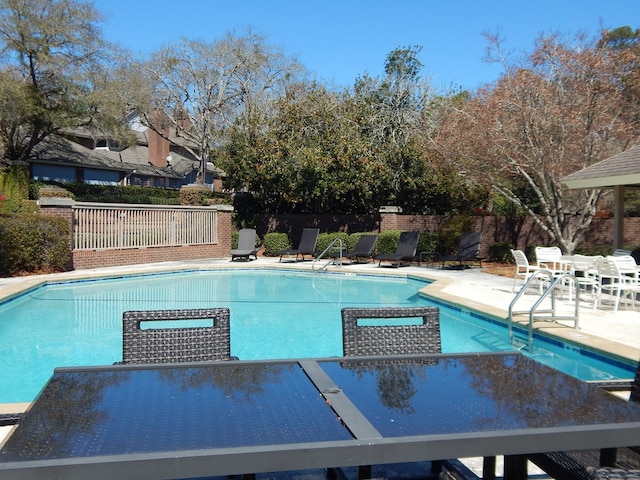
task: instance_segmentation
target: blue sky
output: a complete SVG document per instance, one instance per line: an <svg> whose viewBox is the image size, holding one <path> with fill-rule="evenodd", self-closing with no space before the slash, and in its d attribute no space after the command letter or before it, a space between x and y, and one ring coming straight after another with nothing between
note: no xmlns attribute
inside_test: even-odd
<svg viewBox="0 0 640 480"><path fill-rule="evenodd" d="M570 37L579 32L597 33L601 26L614 28L625 25L640 29L640 1L636 0L404 0L319 0L312 2L285 0L94 0L94 6L108 17L103 25L105 38L141 54L146 54L183 37L211 41L221 38L225 33L234 29L240 31L248 27L267 38L268 43L279 46L288 54L296 57L319 80L338 86L352 86L357 76L367 73L374 76L382 73L386 55L395 48L417 45L424 47L419 58L424 66L422 73L437 87L458 86L469 90L498 78L501 68L482 62L487 44L482 35L482 31L499 32L513 53L531 50L538 34L559 32Z"/></svg>

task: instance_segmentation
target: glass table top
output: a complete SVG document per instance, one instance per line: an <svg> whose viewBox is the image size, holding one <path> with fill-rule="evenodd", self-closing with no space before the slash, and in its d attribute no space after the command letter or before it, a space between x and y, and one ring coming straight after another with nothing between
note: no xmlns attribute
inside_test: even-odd
<svg viewBox="0 0 640 480"><path fill-rule="evenodd" d="M257 455L282 449L304 458L297 467L319 464L317 456L330 464L339 454L348 459L371 452L372 458L379 459L373 445L379 445L384 453L389 442L404 442L407 459L424 457L423 436L434 435L428 442L438 442L442 434L461 434L480 439L492 435L505 439L496 449L507 453L510 445L507 430L514 439L530 435L529 429L548 429L547 435L561 434L571 427L589 426L588 431L609 431L602 445L608 447L623 426L628 439L634 436L640 420L640 404L628 402L518 354L454 355L403 358L343 358L272 362L217 362L210 365L121 366L58 370L0 451L0 471L2 463L155 453L169 460L187 451L198 451L219 458L249 449ZM328 442L337 442L327 451L323 446ZM244 465L242 455L236 459Z"/></svg>
<svg viewBox="0 0 640 480"><path fill-rule="evenodd" d="M320 362L321 367L358 409L384 437L540 428L636 421L640 420L640 405L617 398L602 390L552 369L521 355L493 355L423 360L419 363L391 361L387 362L372 362L350 359Z"/></svg>
<svg viewBox="0 0 640 480"><path fill-rule="evenodd" d="M121 369L73 373L56 373L0 452L0 462L182 450L340 440L353 438L297 364L232 364L198 368Z"/></svg>

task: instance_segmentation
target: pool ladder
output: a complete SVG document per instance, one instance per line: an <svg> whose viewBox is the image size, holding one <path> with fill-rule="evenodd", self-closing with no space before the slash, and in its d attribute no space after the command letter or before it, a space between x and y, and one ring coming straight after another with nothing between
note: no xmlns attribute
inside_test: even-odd
<svg viewBox="0 0 640 480"><path fill-rule="evenodd" d="M579 304L580 286L573 274L565 273L556 277L548 270L538 270L528 279L510 303L508 313L508 328L510 344L521 349L528 348L529 353L533 353L533 327L535 321L545 321L556 322L560 320L574 321L574 328L579 328ZM565 285L569 285L569 288L575 288L575 295L568 296L575 301L573 315L558 315L556 307L557 299L557 292L562 293ZM540 282L540 295L529 310L515 310L515 305L535 281ZM514 338L514 316L528 314L528 340L527 344L518 343ZM550 300L550 307L543 308L544 300ZM548 287L543 288L544 284Z"/></svg>
<svg viewBox="0 0 640 480"><path fill-rule="evenodd" d="M344 249L342 239L336 238L313 260L312 265L312 271L316 272L326 271L330 265L335 265L342 266L342 256ZM325 257L325 255L334 250L336 250L339 252L339 256L337 258L333 258ZM323 258L326 262L318 267L316 266Z"/></svg>

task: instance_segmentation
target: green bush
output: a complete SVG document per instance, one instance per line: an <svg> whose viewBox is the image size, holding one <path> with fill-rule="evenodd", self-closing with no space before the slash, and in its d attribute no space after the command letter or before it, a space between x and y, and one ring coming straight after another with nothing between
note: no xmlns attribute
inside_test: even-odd
<svg viewBox="0 0 640 480"><path fill-rule="evenodd" d="M386 254L395 253L399 241L399 237L401 232L400 230L388 230L380 233L376 244L376 249L378 254Z"/></svg>
<svg viewBox="0 0 640 480"><path fill-rule="evenodd" d="M263 241L264 247L264 256L275 256L275 252L282 250L288 249L292 249L292 245L286 233L281 233L273 232L265 234Z"/></svg>
<svg viewBox="0 0 640 480"><path fill-rule="evenodd" d="M343 248L347 249L349 235L344 232L336 232L332 233L319 233L318 239L316 247L316 251L320 253L324 251L332 242L338 238L342 240ZM337 242L334 246L336 250L339 248L339 244Z"/></svg>
<svg viewBox="0 0 640 480"><path fill-rule="evenodd" d="M513 256L510 250L514 248L512 244L508 242L497 242L490 245L488 249L488 260L493 262L508 263L513 263Z"/></svg>
<svg viewBox="0 0 640 480"><path fill-rule="evenodd" d="M439 237L437 233L427 232L420 234L418 246L417 251L417 256L422 252L438 252L438 241Z"/></svg>
<svg viewBox="0 0 640 480"><path fill-rule="evenodd" d="M52 196L50 190L46 191L52 187L62 188L69 192L66 196L70 196L78 201L83 202L120 203L143 204L180 205L179 190L137 186L103 185L95 185L79 183L71 183L49 182L31 181L29 189L29 198L33 199L37 199L44 196Z"/></svg>
<svg viewBox="0 0 640 480"><path fill-rule="evenodd" d="M3 240L0 244L0 275L13 275L17 273L54 272L67 270L71 263L70 234L68 224L64 219L39 215L22 215L0 215L0 236Z"/></svg>

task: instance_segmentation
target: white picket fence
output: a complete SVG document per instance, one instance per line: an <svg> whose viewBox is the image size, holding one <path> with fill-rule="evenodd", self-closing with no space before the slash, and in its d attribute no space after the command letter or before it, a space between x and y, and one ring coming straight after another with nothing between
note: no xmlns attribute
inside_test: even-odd
<svg viewBox="0 0 640 480"><path fill-rule="evenodd" d="M73 248L77 250L87 250L139 248L213 244L217 243L218 217L217 210L210 207L114 204L90 203L77 203L72 207L74 219Z"/></svg>

